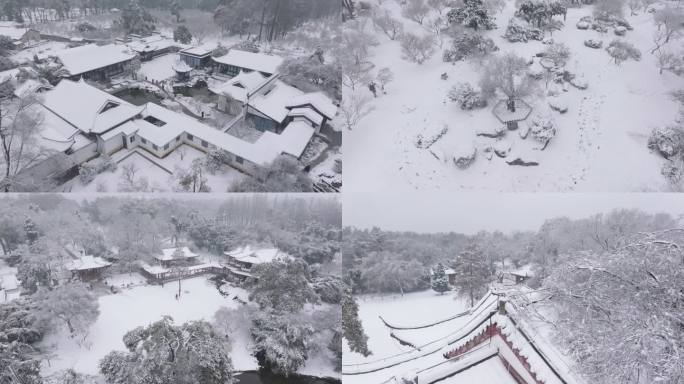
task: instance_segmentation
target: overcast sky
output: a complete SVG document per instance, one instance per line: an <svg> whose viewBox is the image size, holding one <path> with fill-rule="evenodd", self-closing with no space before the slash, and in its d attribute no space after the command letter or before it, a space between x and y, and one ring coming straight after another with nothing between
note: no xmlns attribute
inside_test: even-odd
<svg viewBox="0 0 684 384"><path fill-rule="evenodd" d="M424 232L422 233L444 232L475 233L480 230L499 230L505 232L520 230L536 230L546 219L559 216L567 216L571 218L581 218L619 208L636 208L649 212L667 212L676 217L684 213L684 194L658 194L654 193L634 194L583 194L579 193L563 194L534 194L460 193L439 194L431 193L403 194L361 194L345 193L343 200L343 221L345 226L354 226L360 228L370 228L376 226L386 230Z"/></svg>

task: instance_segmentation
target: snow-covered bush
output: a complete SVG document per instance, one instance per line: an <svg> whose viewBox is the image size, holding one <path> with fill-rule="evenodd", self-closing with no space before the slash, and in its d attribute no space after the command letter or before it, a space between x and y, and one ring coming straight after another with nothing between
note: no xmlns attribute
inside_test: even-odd
<svg viewBox="0 0 684 384"><path fill-rule="evenodd" d="M463 146L463 150L458 152L454 153L453 160L454 164L460 169L465 169L471 166L474 162L476 158L477 153L477 149L474 147L467 148Z"/></svg>
<svg viewBox="0 0 684 384"><path fill-rule="evenodd" d="M661 173L671 184L675 185L679 185L684 175L684 164L680 158L675 160L667 160L663 165L661 169Z"/></svg>
<svg viewBox="0 0 684 384"><path fill-rule="evenodd" d="M615 35L619 36L623 36L626 34L627 30L625 27L621 26L618 26L614 28L614 31Z"/></svg>
<svg viewBox="0 0 684 384"><path fill-rule="evenodd" d="M532 24L540 28L552 22L552 17L558 15L565 15L567 12L567 6L559 1L547 1L525 0L520 3L517 11L515 12L515 16L519 17Z"/></svg>
<svg viewBox="0 0 684 384"><path fill-rule="evenodd" d="M592 19L590 16L586 16L582 18L581 18L576 24L577 29L584 30L588 30L591 25L592 25Z"/></svg>
<svg viewBox="0 0 684 384"><path fill-rule="evenodd" d="M529 133L534 139L543 144L542 150L545 149L548 144L551 140L556 134L556 130L555 121L552 116L544 114L538 113L531 118L529 124Z"/></svg>
<svg viewBox="0 0 684 384"><path fill-rule="evenodd" d="M603 42L599 40L589 39L588 39L584 41L584 45L590 48L597 49L598 49L602 48L603 44Z"/></svg>
<svg viewBox="0 0 684 384"><path fill-rule="evenodd" d="M680 76L684 75L684 59L682 55L678 55L671 52L661 51L655 53L658 60L658 68L661 75L664 71L669 71L674 74Z"/></svg>
<svg viewBox="0 0 684 384"><path fill-rule="evenodd" d="M216 149L208 152L206 156L205 163L205 167L207 171L213 174L220 170L223 166L231 161L231 156L227 151L223 150Z"/></svg>
<svg viewBox="0 0 684 384"><path fill-rule="evenodd" d="M498 157L502 158L506 158L510 153L512 148L512 143L508 140L502 139L498 141L492 146L494 152Z"/></svg>
<svg viewBox="0 0 684 384"><path fill-rule="evenodd" d="M466 82L460 82L453 86L450 90L448 94L449 99L458 104L462 110L469 110L483 108L487 106L487 101L480 92L474 89L470 83Z"/></svg>
<svg viewBox="0 0 684 384"><path fill-rule="evenodd" d="M403 56L406 60L420 64L421 64L428 60L435 52L434 37L430 35L420 36L410 33L405 33L400 40Z"/></svg>
<svg viewBox="0 0 684 384"><path fill-rule="evenodd" d="M386 35L392 40L394 40L400 36L403 32L403 23L397 19L393 17L389 11L385 9L385 12L381 14L374 16L372 20L375 26L381 30Z"/></svg>
<svg viewBox="0 0 684 384"><path fill-rule="evenodd" d="M516 18L511 18L505 32L504 36L508 41L513 42L527 42L530 40L535 40L542 41L544 37L544 32L540 29L532 26L528 23L520 20Z"/></svg>
<svg viewBox="0 0 684 384"><path fill-rule="evenodd" d="M496 28L495 17L491 15L489 10L482 0L464 0L462 6L454 8L448 12L447 17L450 24L459 24L477 30L491 30Z"/></svg>
<svg viewBox="0 0 684 384"><path fill-rule="evenodd" d="M80 181L84 184L88 184L93 181L98 174L108 171L112 172L116 170L117 164L108 156L104 155L99 158L88 163L85 163L79 166L79 177Z"/></svg>
<svg viewBox="0 0 684 384"><path fill-rule="evenodd" d="M420 149L428 149L435 143L443 137L449 130L449 126L445 125L438 133L434 135L429 137L425 137L421 134L417 134L415 141L415 146Z"/></svg>
<svg viewBox="0 0 684 384"><path fill-rule="evenodd" d="M463 33L453 39L451 48L445 50L443 54L443 62L456 62L471 56L481 57L499 50L493 40L476 33Z"/></svg>
<svg viewBox="0 0 684 384"><path fill-rule="evenodd" d="M563 43L553 43L546 48L543 53L543 57L553 62L554 66L559 67L565 66L569 59L571 54L568 46Z"/></svg>
<svg viewBox="0 0 684 384"><path fill-rule="evenodd" d="M656 151L664 157L668 159L672 158L678 155L684 154L684 128L671 126L669 127L660 127L653 130L648 141L648 148Z"/></svg>
<svg viewBox="0 0 684 384"><path fill-rule="evenodd" d="M641 58L641 52L632 44L628 42L620 40L614 40L607 46L606 50L610 56L614 59L616 65L618 65L625 60L632 59L638 62Z"/></svg>

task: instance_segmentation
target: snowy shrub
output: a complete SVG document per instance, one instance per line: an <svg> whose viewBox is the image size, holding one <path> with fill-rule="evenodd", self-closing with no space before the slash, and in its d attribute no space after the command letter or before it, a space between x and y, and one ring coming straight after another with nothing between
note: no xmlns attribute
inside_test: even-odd
<svg viewBox="0 0 684 384"><path fill-rule="evenodd" d="M675 54L671 52L666 52L660 51L656 53L658 61L658 66L660 75L666 70L676 75L680 76L684 75L684 58L680 55Z"/></svg>
<svg viewBox="0 0 684 384"><path fill-rule="evenodd" d="M534 139L543 144L542 150L546 148L546 147L550 141L556 134L555 120L549 115L537 114L531 118L529 125L529 133Z"/></svg>
<svg viewBox="0 0 684 384"><path fill-rule="evenodd" d="M527 42L530 40L535 40L542 41L544 37L544 33L541 29L533 27L528 23L515 18L511 18L505 32L504 37L510 42Z"/></svg>
<svg viewBox="0 0 684 384"><path fill-rule="evenodd" d="M684 130L680 127L661 127L653 130L648 140L648 148L656 151L664 157L668 159L672 158L678 155L684 154Z"/></svg>
<svg viewBox="0 0 684 384"><path fill-rule="evenodd" d="M491 30L496 28L495 18L490 12L482 0L464 0L462 6L453 9L448 12L447 17L450 24L459 24L477 30Z"/></svg>
<svg viewBox="0 0 684 384"><path fill-rule="evenodd" d="M286 376L293 374L304 365L309 355L309 341L314 333L314 329L308 324L297 319L293 315L270 311L256 312L250 330L253 341L252 345L253 353L261 368L279 375Z"/></svg>
<svg viewBox="0 0 684 384"><path fill-rule="evenodd" d="M229 163L231 160L231 156L227 151L223 150L215 149L217 150L212 150L207 153L205 161L205 166L206 170L212 174L214 174L221 169L224 165Z"/></svg>
<svg viewBox="0 0 684 384"><path fill-rule="evenodd" d="M616 65L618 65L625 60L632 59L638 62L641 58L641 52L632 44L625 41L619 40L614 40L607 46L606 50L609 54L614 60Z"/></svg>
<svg viewBox="0 0 684 384"><path fill-rule="evenodd" d="M79 177L80 181L84 184L88 184L93 181L98 174L108 171L111 172L115 171L117 167L117 163L112 160L109 156L103 155L97 159L79 166Z"/></svg>
<svg viewBox="0 0 684 384"><path fill-rule="evenodd" d="M556 15L565 15L567 12L567 7L561 1L549 1L523 0L520 4L518 9L515 14L515 16L519 17L537 27L541 28L552 22L552 17Z"/></svg>
<svg viewBox="0 0 684 384"><path fill-rule="evenodd" d="M344 284L340 277L333 276L325 276L320 278L316 278L313 282L313 286L315 291L323 302L331 304L340 304L343 292Z"/></svg>
<svg viewBox="0 0 684 384"><path fill-rule="evenodd" d="M569 47L563 43L555 43L550 45L545 49L543 53L543 57L551 61L555 67L564 67L570 58L571 53Z"/></svg>
<svg viewBox="0 0 684 384"><path fill-rule="evenodd" d="M597 49L598 49L602 48L603 44L603 42L599 40L589 39L588 39L584 41L584 45L590 48Z"/></svg>
<svg viewBox="0 0 684 384"><path fill-rule="evenodd" d="M97 28L93 25L91 23L85 22L79 22L75 27L76 30L80 32L91 32L96 30Z"/></svg>
<svg viewBox="0 0 684 384"><path fill-rule="evenodd" d="M614 30L615 35L619 36L623 36L626 34L627 30L625 27L621 26L616 26Z"/></svg>
<svg viewBox="0 0 684 384"><path fill-rule="evenodd" d="M403 57L409 61L421 64L428 60L433 55L435 50L434 41L434 37L430 35L420 36L409 33L405 33L401 38L401 45Z"/></svg>
<svg viewBox="0 0 684 384"><path fill-rule="evenodd" d="M403 23L393 17L389 11L385 10L385 12L372 18L374 25L379 28L393 41L403 33Z"/></svg>
<svg viewBox="0 0 684 384"><path fill-rule="evenodd" d="M591 25L589 21L583 20L581 20L576 23L576 25L577 29L584 30L588 30L590 26Z"/></svg>
<svg viewBox="0 0 684 384"><path fill-rule="evenodd" d="M670 183L674 185L678 185L681 181L684 174L684 165L681 159L675 160L667 160L663 165L661 169L661 173Z"/></svg>
<svg viewBox="0 0 684 384"><path fill-rule="evenodd" d="M503 139L498 141L492 147L494 152L497 156L501 158L505 158L510 154L512 146L511 142L507 140Z"/></svg>
<svg viewBox="0 0 684 384"><path fill-rule="evenodd" d="M420 149L428 149L436 142L440 139L449 131L449 128L446 124L440 131L440 132L435 135L426 138L421 134L417 134L415 142L415 146Z"/></svg>
<svg viewBox="0 0 684 384"><path fill-rule="evenodd" d="M464 110L469 110L483 108L487 106L487 101L483 98L482 94L474 89L470 83L466 82L458 83L452 87L448 94L449 99L456 103Z"/></svg>
<svg viewBox="0 0 684 384"><path fill-rule="evenodd" d="M471 166L474 162L476 158L477 154L477 148L473 146L459 146L452 152L451 157L454 164L457 168L461 169L465 169Z"/></svg>
<svg viewBox="0 0 684 384"><path fill-rule="evenodd" d="M443 62L456 62L471 56L481 57L499 50L492 39L488 38L476 33L464 33L454 38L451 49L446 49L443 54Z"/></svg>

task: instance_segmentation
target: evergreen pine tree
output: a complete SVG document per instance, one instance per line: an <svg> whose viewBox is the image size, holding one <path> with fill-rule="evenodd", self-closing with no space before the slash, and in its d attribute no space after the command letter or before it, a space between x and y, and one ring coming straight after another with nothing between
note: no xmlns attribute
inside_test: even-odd
<svg viewBox="0 0 684 384"><path fill-rule="evenodd" d="M496 28L495 19L489 12L482 0L464 0L462 6L457 8L452 8L447 15L449 23L457 23L476 30L484 29L489 30Z"/></svg>
<svg viewBox="0 0 684 384"><path fill-rule="evenodd" d="M449 285L447 277L445 271L445 269L442 263L438 263L433 272L431 286L433 290L441 294L449 290Z"/></svg>
<svg viewBox="0 0 684 384"><path fill-rule="evenodd" d="M483 294L486 289L489 282L492 277L492 271L482 249L476 243L471 243L460 253L455 262L455 269L459 276L457 280L456 284L462 293L467 294L470 300L471 306L474 305L475 297Z"/></svg>
<svg viewBox="0 0 684 384"><path fill-rule="evenodd" d="M372 353L368 348L367 343L368 337L365 333L358 315L358 305L353 297L350 289L346 289L342 299L342 327L344 339L347 339L351 351L359 353L364 356L368 356Z"/></svg>

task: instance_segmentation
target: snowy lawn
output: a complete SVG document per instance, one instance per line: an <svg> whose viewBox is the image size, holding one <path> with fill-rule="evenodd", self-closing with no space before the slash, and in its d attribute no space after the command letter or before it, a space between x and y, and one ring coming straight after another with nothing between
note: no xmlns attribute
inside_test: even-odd
<svg viewBox="0 0 684 384"><path fill-rule="evenodd" d="M149 61L142 63L140 71L141 77L143 79L158 81L162 81L171 78L175 76L175 72L172 67L173 63L179 59L179 55L175 53L160 56Z"/></svg>
<svg viewBox="0 0 684 384"><path fill-rule="evenodd" d="M186 145L182 145L162 159L159 159L141 149L138 150L146 154L147 158L138 153L134 153L118 163L116 171L100 173L91 183L85 185L77 178L72 181L69 187L71 192L91 193L98 192L115 192L120 191L119 184L122 180L123 166L133 163L138 171L135 178L145 177L148 181L151 190L157 192L174 192L173 177L168 171L174 172L178 166L184 169L188 169L194 159L206 157L204 153L192 147ZM205 173L212 192L225 192L232 183L246 176L232 167L226 166L215 174ZM116 160L119 154L114 154ZM150 159L154 159L153 163Z"/></svg>
<svg viewBox="0 0 684 384"><path fill-rule="evenodd" d="M79 372L90 374L98 374L98 361L112 350L126 351L122 339L125 333L139 326L147 325L167 315L172 317L177 325L192 320L211 320L215 312L222 307L235 308L240 304L230 298L237 295L243 300L247 300L247 292L242 289L234 287L230 289L230 297L222 297L214 285L205 276L182 281L182 295L178 301L174 297L178 289L177 282L168 283L163 286L151 285L124 290L117 294L103 296L98 299L100 315L95 324L91 326L87 341L89 347L80 346L65 334L49 335L43 343L53 351L54 357L48 364L44 364L42 368L44 374L50 374L59 370L71 368ZM235 370L248 370L257 368L256 360L250 355L247 339L239 335L233 339L231 356Z"/></svg>
<svg viewBox="0 0 684 384"><path fill-rule="evenodd" d="M490 111L494 103L481 110L463 111L446 97L449 89L458 82L468 81L476 87L480 76L478 63L467 61L451 64L442 62L442 50L450 46L450 39L445 38L443 47L422 65L403 60L399 41L391 41L381 32L375 33L380 45L372 49L370 60L375 66L372 74L387 66L394 74L394 81L386 87L388 93L370 101L374 109L354 130L345 132L345 144L348 148L345 155L346 185L354 191L364 191L370 185L397 192L417 190L568 191L666 191L670 187L659 171L664 160L647 149L647 137L653 128L673 124L679 108L669 95L671 91L684 87L684 79L670 73L658 74L656 57L649 53L655 28L652 14L646 13L626 17L635 29L623 37L642 51L641 61L627 61L616 67L605 50L584 47L584 39L604 40L604 47L616 37L610 32L604 36L593 30L578 30L575 25L580 18L591 14L592 8L587 6L577 9L569 9L563 29L552 34L553 41L567 44L572 53L567 68L584 79L590 87L584 91L570 86L567 92L560 90L559 99L570 108L564 115L549 109L550 97L539 95L524 99L534 108L531 118L537 112L550 113L556 121L557 133L545 150L533 138L521 139L518 131L509 131L501 142L476 135L480 131L489 131L502 125ZM515 2L508 0L504 9L496 15L497 29L484 33L500 47L500 54L512 51L519 56L531 58L546 47L542 42L511 43L501 38L515 10ZM463 146L477 149L477 159L468 169L460 170L452 162L435 159ZM383 1L382 7L390 10L404 25L407 31L422 35L430 33L415 22L401 17L401 9L397 1ZM446 126L449 130L431 149L434 154L415 145L417 136L434 137ZM487 147L511 147L507 158L492 157L489 161L483 152ZM540 163L533 167L511 166L505 162L519 158ZM357 92L373 97L362 83ZM443 73L447 74L448 80L440 79ZM537 59L532 68L540 67ZM544 80L539 85L544 90Z"/></svg>

